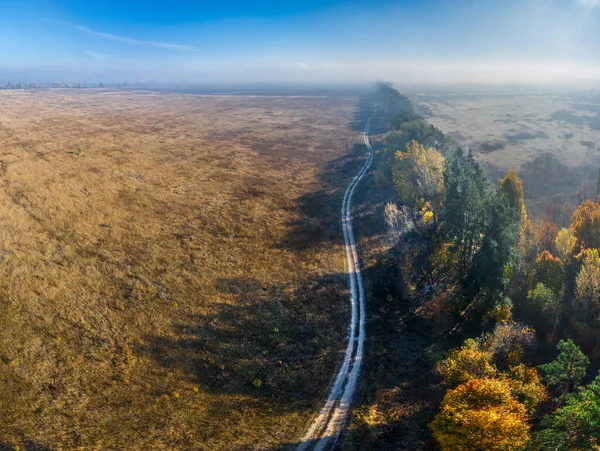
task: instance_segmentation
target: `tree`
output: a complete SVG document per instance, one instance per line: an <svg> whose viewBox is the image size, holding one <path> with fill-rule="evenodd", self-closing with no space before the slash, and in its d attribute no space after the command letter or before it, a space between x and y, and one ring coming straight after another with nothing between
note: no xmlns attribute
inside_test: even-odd
<svg viewBox="0 0 600 451"><path fill-rule="evenodd" d="M597 200L600 195L600 169L599 167L595 188L595 193Z"/></svg>
<svg viewBox="0 0 600 451"><path fill-rule="evenodd" d="M538 371L534 368L529 367L521 363L515 366L511 366L508 372L505 376L514 398L520 402L525 406L529 414L533 414L537 406L548 398L546 389L541 380Z"/></svg>
<svg viewBox="0 0 600 451"><path fill-rule="evenodd" d="M407 145L405 152L397 152L395 163L392 170L393 179L399 198L411 208L420 208L428 202L434 215L434 221L441 200L444 187L443 175L445 160L439 153L432 149L426 149L414 140Z"/></svg>
<svg viewBox="0 0 600 451"><path fill-rule="evenodd" d="M445 382L449 384L460 384L476 378L492 377L496 375L497 370L490 362L490 357L489 353L482 351L474 340L467 340L462 347L453 349L448 353L447 357L440 362L437 367L439 374L443 377Z"/></svg>
<svg viewBox="0 0 600 451"><path fill-rule="evenodd" d="M427 122L418 116L409 117L405 110L401 110L396 117L397 122L392 130L385 135L384 140L385 144L384 161L391 161L397 151L404 150L409 143L413 140L417 141L426 148L433 148L445 156L447 156L458 147L456 141L452 138L444 135L442 131Z"/></svg>
<svg viewBox="0 0 600 451"><path fill-rule="evenodd" d="M540 252L547 251L556 255L556 246L555 242L557 238L558 232L558 228L554 223L550 222L542 222L536 229L536 236L539 249Z"/></svg>
<svg viewBox="0 0 600 451"><path fill-rule="evenodd" d="M536 260L536 267L531 286L535 287L538 284L543 284L554 291L558 295L562 288L563 274L561 260L553 256L547 251L543 251Z"/></svg>
<svg viewBox="0 0 600 451"><path fill-rule="evenodd" d="M526 211L523 199L522 183L513 169L507 172L504 178L498 182L500 191L504 195L508 201L510 206L516 213L520 223L524 223L526 221L527 217Z"/></svg>
<svg viewBox="0 0 600 451"><path fill-rule="evenodd" d="M600 305L600 257L597 249L586 249L581 269L576 279L576 303L587 310L596 313Z"/></svg>
<svg viewBox="0 0 600 451"><path fill-rule="evenodd" d="M569 395L564 406L560 408L552 415L548 415L543 419L542 424L546 429L542 432L543 443L550 449L558 451L578 450L583 451L600 449L600 374L595 380L579 392Z"/></svg>
<svg viewBox="0 0 600 451"><path fill-rule="evenodd" d="M567 395L572 389L577 388L585 376L587 367L590 362L587 357L571 339L566 341L561 339L557 345L557 349L559 353L558 357L552 362L538 366L544 375L544 379L548 387L557 389L561 394L557 400L560 407L563 403Z"/></svg>
<svg viewBox="0 0 600 451"><path fill-rule="evenodd" d="M465 280L472 267L474 256L481 247L487 227L486 214L487 201L490 194L490 186L481 169L470 152L467 156L459 149L456 156L446 168L444 175L444 182L446 194L440 213L441 227L443 238L452 244L452 250L458 255L459 271L459 277Z"/></svg>
<svg viewBox="0 0 600 451"><path fill-rule="evenodd" d="M572 217L570 226L577 239L581 242L583 247L588 248L600 248L600 204L597 203L590 200L586 200L577 208Z"/></svg>
<svg viewBox="0 0 600 451"><path fill-rule="evenodd" d="M442 401L440 411L430 425L434 437L443 451L468 451L518 450L524 448L528 441L529 426L527 422L527 408L513 397L510 386L507 380L485 378L471 380L446 393Z"/></svg>
<svg viewBox="0 0 600 451"><path fill-rule="evenodd" d="M482 345L482 349L486 350L489 354L491 361L500 368L504 370L521 363L525 354L532 355L537 345L533 329L516 322L508 322L506 323L497 324L492 333L487 335Z"/></svg>
<svg viewBox="0 0 600 451"><path fill-rule="evenodd" d="M553 333L559 321L562 309L559 296L551 289L547 287L542 283L537 283L533 289L529 290L527 296L531 309L532 316L537 330L541 332Z"/></svg>
<svg viewBox="0 0 600 451"><path fill-rule="evenodd" d="M387 82L379 82L377 85L377 91L379 98L379 109L388 116L394 116L399 109L407 109L412 110L412 106L410 101L406 95L399 94L401 93L393 88L391 83Z"/></svg>
<svg viewBox="0 0 600 451"><path fill-rule="evenodd" d="M479 295L478 309L485 315L496 312L502 314L507 312L512 306L512 302L506 295L506 290L508 286L510 272L514 264L516 254L515 245L518 240L518 223L516 214L502 194L489 194L485 199L483 240L480 248L474 256L471 272L466 278L469 282L468 291L469 295L474 296Z"/></svg>
<svg viewBox="0 0 600 451"><path fill-rule="evenodd" d="M559 257L564 265L566 265L573 255L575 251L577 243L577 239L571 229L562 228L558 233L555 240L555 246Z"/></svg>

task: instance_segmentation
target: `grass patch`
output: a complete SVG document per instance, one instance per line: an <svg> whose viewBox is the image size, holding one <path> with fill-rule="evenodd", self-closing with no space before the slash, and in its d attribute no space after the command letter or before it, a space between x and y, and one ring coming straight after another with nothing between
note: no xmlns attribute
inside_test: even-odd
<svg viewBox="0 0 600 451"><path fill-rule="evenodd" d="M43 449L210 449L270 448L296 440L324 398L340 356L347 325L347 295L338 217L346 175L336 168L361 135L349 128L357 99L329 97L247 97L115 92L40 91L0 93L0 259L0 438L0 446ZM306 220L306 198L320 192L324 197L313 199L316 211ZM326 230L325 240L313 230ZM303 237L301 242L290 239L295 233ZM327 181L318 175L328 170Z"/></svg>

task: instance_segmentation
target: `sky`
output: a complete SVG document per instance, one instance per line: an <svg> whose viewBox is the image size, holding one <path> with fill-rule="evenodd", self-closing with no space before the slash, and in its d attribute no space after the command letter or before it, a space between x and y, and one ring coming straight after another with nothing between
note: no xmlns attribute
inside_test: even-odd
<svg viewBox="0 0 600 451"><path fill-rule="evenodd" d="M258 0L223 0L208 2L201 0L141 1L137 0L0 0L0 80L47 81L55 80L96 82L143 81L206 83L301 82L328 83L364 83L379 79L400 83L561 83L600 80L600 0Z"/></svg>

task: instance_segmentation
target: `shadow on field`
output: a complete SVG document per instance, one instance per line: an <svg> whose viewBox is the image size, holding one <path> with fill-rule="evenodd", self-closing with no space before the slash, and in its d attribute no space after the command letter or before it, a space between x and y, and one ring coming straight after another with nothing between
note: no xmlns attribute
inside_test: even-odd
<svg viewBox="0 0 600 451"><path fill-rule="evenodd" d="M290 229L284 238L277 244L277 248L282 248L298 250L306 250L320 247L327 244L334 245L343 245L343 238L340 222L343 194L350 180L357 174L367 157L366 148L363 144L356 143L348 153L327 163L318 176L320 184L323 188L317 191L300 196L297 200L300 219L288 225Z"/></svg>
<svg viewBox="0 0 600 451"><path fill-rule="evenodd" d="M343 245L343 239L340 222L341 209L344 192L352 178L357 174L367 158L367 150L362 140L353 145L346 154L328 162L318 175L319 184L323 187L320 190L300 196L298 200L298 207L300 219L290 225L290 231L277 246L281 248L289 248L297 250L306 250L326 244ZM362 97L349 125L354 130L363 132L367 119L374 113L374 104L371 97Z"/></svg>
<svg viewBox="0 0 600 451"><path fill-rule="evenodd" d="M30 440L24 440L22 444L18 448L13 445L5 443L0 443L0 451L15 451L15 449L19 449L23 451L52 451L52 448L47 447L43 445L39 444L34 441Z"/></svg>
<svg viewBox="0 0 600 451"><path fill-rule="evenodd" d="M189 316L186 321L174 326L173 336L157 336L149 338L146 352L157 362L167 368L180 371L203 392L249 395L272 402L281 410L294 410L316 406L323 398L340 357L337 352L342 349L347 326L347 314L339 308L345 305L345 274L330 276L302 284L295 291L283 286L264 286L253 278L221 279L217 281L217 290L234 298L232 302L215 304L212 313Z"/></svg>

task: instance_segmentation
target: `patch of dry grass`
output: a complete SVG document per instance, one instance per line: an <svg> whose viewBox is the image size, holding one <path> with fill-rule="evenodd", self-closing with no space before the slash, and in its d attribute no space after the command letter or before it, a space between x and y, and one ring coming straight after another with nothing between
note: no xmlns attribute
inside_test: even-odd
<svg viewBox="0 0 600 451"><path fill-rule="evenodd" d="M349 127L356 99L305 97L242 97L110 92L112 91L0 92L0 380L0 447L35 443L53 449L265 449L295 440L326 391L343 345L346 321L344 262L336 219L344 178L335 176L335 160L342 158L358 137ZM316 202L323 214L305 218L306 201L313 192L323 194ZM322 174L326 167L334 174L325 182ZM332 239L324 240L314 230L326 231Z"/></svg>

